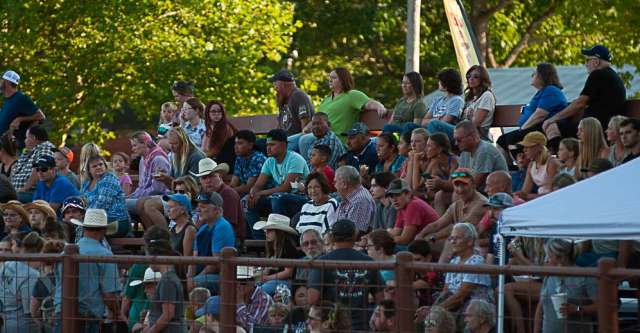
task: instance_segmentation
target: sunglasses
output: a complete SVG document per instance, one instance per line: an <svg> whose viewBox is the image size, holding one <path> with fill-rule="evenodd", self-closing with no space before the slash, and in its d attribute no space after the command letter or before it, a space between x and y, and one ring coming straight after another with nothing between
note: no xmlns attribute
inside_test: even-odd
<svg viewBox="0 0 640 333"><path fill-rule="evenodd" d="M50 168L48 167L37 167L36 170L38 172L46 172L50 170Z"/></svg>
<svg viewBox="0 0 640 333"><path fill-rule="evenodd" d="M186 190L180 189L181 190L176 189L175 191L174 189L174 193L181 194L186 194L187 192Z"/></svg>
<svg viewBox="0 0 640 333"><path fill-rule="evenodd" d="M470 74L465 76L467 77L465 78L469 79L473 78L478 79L482 77L478 74Z"/></svg>
<svg viewBox="0 0 640 333"><path fill-rule="evenodd" d="M305 247L308 246L315 245L319 244L319 241L317 240L311 240L309 241L305 241L300 244Z"/></svg>
<svg viewBox="0 0 640 333"><path fill-rule="evenodd" d="M455 172L451 174L451 177L452 179L464 177L468 178L472 178L472 177L469 173L465 172Z"/></svg>

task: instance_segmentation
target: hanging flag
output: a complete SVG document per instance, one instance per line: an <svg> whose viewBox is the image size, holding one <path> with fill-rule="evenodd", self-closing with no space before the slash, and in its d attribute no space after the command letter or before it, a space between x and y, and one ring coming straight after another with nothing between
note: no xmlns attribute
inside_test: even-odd
<svg viewBox="0 0 640 333"><path fill-rule="evenodd" d="M443 0L445 10L455 49L457 61L461 73L463 76L471 66L481 64L481 58L477 47L475 35L469 23L463 6L459 0Z"/></svg>

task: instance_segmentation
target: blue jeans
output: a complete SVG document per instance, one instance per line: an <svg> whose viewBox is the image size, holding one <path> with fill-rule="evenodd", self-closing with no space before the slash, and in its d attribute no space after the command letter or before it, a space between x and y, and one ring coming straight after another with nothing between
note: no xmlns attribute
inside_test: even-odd
<svg viewBox="0 0 640 333"><path fill-rule="evenodd" d="M317 141L317 139L313 133L308 133L310 134L305 134L301 135L301 136L298 143L299 148L299 152L306 160L309 155L309 151L313 148L313 144Z"/></svg>
<svg viewBox="0 0 640 333"><path fill-rule="evenodd" d="M33 192L17 192L17 198L20 202L24 204L29 203L33 201Z"/></svg>
<svg viewBox="0 0 640 333"><path fill-rule="evenodd" d="M430 135L434 133L439 132L443 133L447 135L449 139L451 144L454 145L455 143L453 136L453 132L455 127L455 125L436 119L431 119L427 126L427 130Z"/></svg>
<svg viewBox="0 0 640 333"><path fill-rule="evenodd" d="M220 276L217 274L200 274L193 277L193 281L196 287L200 287L207 288L211 293L211 295L217 295L219 292L219 284Z"/></svg>
<svg viewBox="0 0 640 333"><path fill-rule="evenodd" d="M271 207L272 213L279 214L287 216L291 218L300 211L303 205L310 200L306 196L298 194L288 193L274 193L271 197Z"/></svg>
<svg viewBox="0 0 640 333"><path fill-rule="evenodd" d="M288 137L287 148L292 151L299 152L299 141L303 133L298 133Z"/></svg>
<svg viewBox="0 0 640 333"><path fill-rule="evenodd" d="M253 227L260 219L262 217L268 216L268 214L273 213L281 214L290 217L292 217L301 210L302 206L309 200L306 196L289 193L275 193L268 197L261 197L253 208L248 208L246 215L246 219L248 230L247 235L251 235L252 239L261 240L265 240L265 234L263 230L254 230Z"/></svg>
<svg viewBox="0 0 640 333"><path fill-rule="evenodd" d="M382 130L382 132L391 133L398 133L402 134L408 131L411 131L416 128L419 128L420 126L414 123L410 122L406 123L400 124L385 124Z"/></svg>
<svg viewBox="0 0 640 333"><path fill-rule="evenodd" d="M272 296L276 293L277 287L278 285L282 284L286 285L291 291L291 281L289 280L280 280L276 279L278 280L271 280L267 281L260 285L260 287L263 291L271 296Z"/></svg>

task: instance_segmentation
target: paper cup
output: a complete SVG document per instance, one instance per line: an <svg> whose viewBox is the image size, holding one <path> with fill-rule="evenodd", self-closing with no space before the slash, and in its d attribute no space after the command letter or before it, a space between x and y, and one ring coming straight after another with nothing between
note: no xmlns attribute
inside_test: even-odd
<svg viewBox="0 0 640 333"><path fill-rule="evenodd" d="M298 190L300 186L300 183L296 182L290 182L291 188L294 190Z"/></svg>
<svg viewBox="0 0 640 333"><path fill-rule="evenodd" d="M567 294L565 293L559 293L557 294L551 295L551 299L553 304L554 309L558 318L560 319L564 319L566 317L560 313L560 309L563 304L567 303Z"/></svg>

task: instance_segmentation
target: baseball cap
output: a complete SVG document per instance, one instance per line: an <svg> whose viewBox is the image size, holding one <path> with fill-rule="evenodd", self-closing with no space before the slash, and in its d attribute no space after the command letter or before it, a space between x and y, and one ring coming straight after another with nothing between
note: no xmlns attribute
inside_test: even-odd
<svg viewBox="0 0 640 333"><path fill-rule="evenodd" d="M77 208L82 210L86 210L86 205L84 201L79 197L75 196L71 196L73 197L69 197L63 201L62 206L62 211L60 212L64 213L67 208L72 207Z"/></svg>
<svg viewBox="0 0 640 333"><path fill-rule="evenodd" d="M512 207L513 205L513 201L512 197L508 194L504 192L498 192L489 198L488 202L485 203L484 206L488 206L496 208L503 208Z"/></svg>
<svg viewBox="0 0 640 333"><path fill-rule="evenodd" d="M294 81L294 77L293 76L289 71L285 69L281 69L272 76L267 79L269 82L282 81L286 82L290 82Z"/></svg>
<svg viewBox="0 0 640 333"><path fill-rule="evenodd" d="M581 53L586 56L592 56L609 62L612 60L612 56L608 48L602 45L596 45L590 48L588 48L582 49Z"/></svg>
<svg viewBox="0 0 640 333"><path fill-rule="evenodd" d="M351 136L359 134L367 134L369 133L369 129L367 125L365 123L361 122L357 122L352 125L352 127L348 131L341 134L341 135L346 136Z"/></svg>
<svg viewBox="0 0 640 333"><path fill-rule="evenodd" d="M394 179L389 185L387 190L385 192L385 196L388 196L396 194L400 194L405 192L409 192L411 191L407 182L402 179Z"/></svg>
<svg viewBox="0 0 640 333"><path fill-rule="evenodd" d="M185 208L188 214L192 214L191 213L192 208L190 199L186 195L178 193L177 194L165 195L163 196L163 200L167 202L172 201L176 202Z"/></svg>
<svg viewBox="0 0 640 333"><path fill-rule="evenodd" d="M2 79L6 80L15 84L18 84L20 80L20 77L15 71L9 70L3 74Z"/></svg>
<svg viewBox="0 0 640 333"><path fill-rule="evenodd" d="M537 131L533 131L525 135L525 136L522 141L518 143L524 147L531 147L537 145L541 145L545 146L547 143L547 139L545 135L541 132Z"/></svg>
<svg viewBox="0 0 640 333"><path fill-rule="evenodd" d="M207 203L212 204L219 207L222 207L224 202L222 197L217 192L207 193L202 192L197 196L196 201L200 203Z"/></svg>
<svg viewBox="0 0 640 333"><path fill-rule="evenodd" d="M599 158L598 159L594 159L590 164L588 168L582 168L581 171L583 173L592 172L597 174L608 170L612 168L613 168L613 164L607 159Z"/></svg>
<svg viewBox="0 0 640 333"><path fill-rule="evenodd" d="M287 143L288 139L287 133L284 130L280 129L274 129L270 131L269 131L267 135L267 141L278 141Z"/></svg>
<svg viewBox="0 0 640 333"><path fill-rule="evenodd" d="M331 233L333 236L348 237L352 237L356 232L356 228L354 222L350 220L346 219L341 219L336 221L331 228Z"/></svg>
<svg viewBox="0 0 640 333"><path fill-rule="evenodd" d="M208 314L209 315L219 316L220 310L220 296L215 295L217 296L212 296L208 298L204 306L198 309L197 309L195 313L196 317L200 317Z"/></svg>
<svg viewBox="0 0 640 333"><path fill-rule="evenodd" d="M69 161L67 162L71 163L72 162L74 158L74 154L72 150L70 148L66 147L62 147L57 150Z"/></svg>
<svg viewBox="0 0 640 333"><path fill-rule="evenodd" d="M473 171L467 168L457 168L451 175L452 182L455 184L457 182L462 182L467 184L471 184L473 181Z"/></svg>
<svg viewBox="0 0 640 333"><path fill-rule="evenodd" d="M32 167L42 167L51 168L55 167L55 160L53 156L48 155L44 155L40 157L33 163Z"/></svg>

